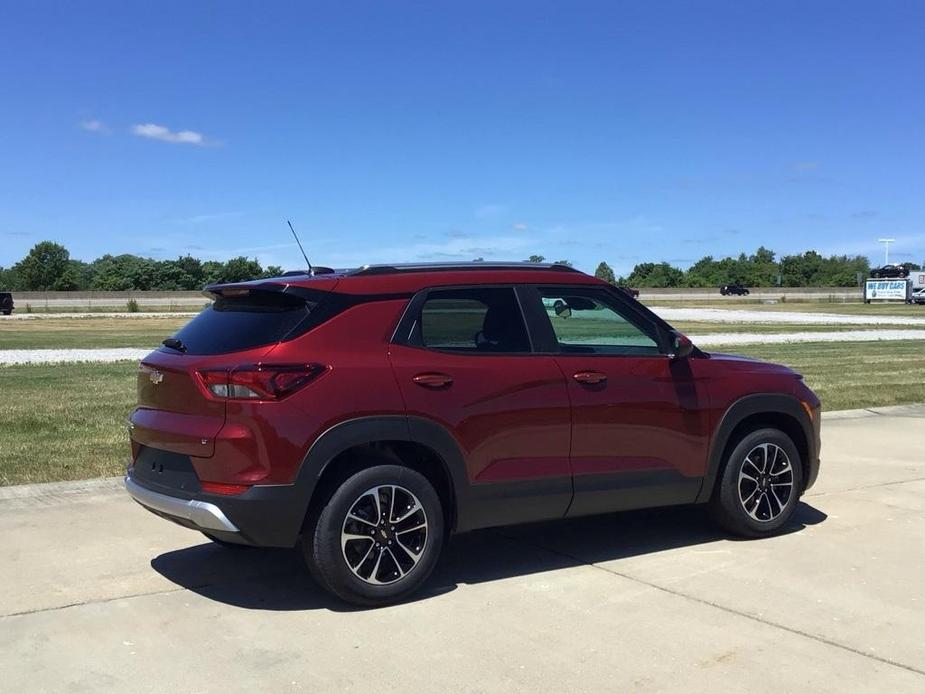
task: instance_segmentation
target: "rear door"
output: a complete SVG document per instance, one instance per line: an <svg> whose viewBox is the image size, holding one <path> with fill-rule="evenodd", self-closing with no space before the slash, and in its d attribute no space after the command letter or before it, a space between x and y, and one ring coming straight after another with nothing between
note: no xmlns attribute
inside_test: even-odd
<svg viewBox="0 0 925 694"><path fill-rule="evenodd" d="M697 359L672 360L662 353L657 327L629 301L602 287L536 287L531 299L524 298L535 329L538 348L553 354L566 380L572 408L572 439L570 454L575 496L568 515L581 515L633 508L692 502L698 493L706 465L709 430L709 411L706 390Z"/></svg>
<svg viewBox="0 0 925 694"><path fill-rule="evenodd" d="M559 517L564 515L572 495L569 461L570 409L564 377L552 356L534 354L514 287L479 287L429 290L421 293L411 302L390 350L390 358L409 416L436 422L453 435L465 459L469 486L459 520L460 529Z"/></svg>

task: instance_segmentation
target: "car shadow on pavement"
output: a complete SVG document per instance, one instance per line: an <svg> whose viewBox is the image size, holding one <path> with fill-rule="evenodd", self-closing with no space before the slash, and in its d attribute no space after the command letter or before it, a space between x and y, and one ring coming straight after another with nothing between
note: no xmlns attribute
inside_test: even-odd
<svg viewBox="0 0 925 694"><path fill-rule="evenodd" d="M478 531L451 538L432 578L410 601L424 600L453 590L460 584L475 584L588 564L618 560L719 541L746 541L726 535L712 524L702 506L655 509ZM162 554L151 561L152 568L175 584L215 601L243 608L263 610L312 610L352 611L357 610L330 596L313 582L306 569L299 551L282 549L228 548L210 542ZM802 501L785 533L798 532L807 526L823 522L827 515Z"/></svg>

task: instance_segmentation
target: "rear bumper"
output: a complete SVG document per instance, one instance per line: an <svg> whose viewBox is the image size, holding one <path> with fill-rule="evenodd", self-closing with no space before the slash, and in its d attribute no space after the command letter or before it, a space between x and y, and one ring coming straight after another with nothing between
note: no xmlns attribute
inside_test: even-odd
<svg viewBox="0 0 925 694"><path fill-rule="evenodd" d="M156 492L142 486L126 474L125 481L126 489L132 498L147 509L162 515L168 516L172 519L187 521L198 529L206 531L221 531L235 533L239 533L238 527L230 521L221 509L213 503L192 499L183 499Z"/></svg>
<svg viewBox="0 0 925 694"><path fill-rule="evenodd" d="M239 495L225 496L171 486L168 480L163 480L168 484L156 484L135 474L131 465L125 475L125 487L130 496L142 506L156 515L185 527L203 532L229 542L264 547L293 547L298 540L308 505L308 496L296 485L258 485Z"/></svg>

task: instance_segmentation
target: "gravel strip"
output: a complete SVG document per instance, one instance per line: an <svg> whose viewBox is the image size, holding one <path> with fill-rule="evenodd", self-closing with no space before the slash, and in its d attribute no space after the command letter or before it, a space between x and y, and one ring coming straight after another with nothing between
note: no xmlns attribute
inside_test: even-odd
<svg viewBox="0 0 925 694"><path fill-rule="evenodd" d="M84 362L105 363L124 361L139 361L150 353L151 349L125 348L108 348L106 349L30 349L0 350L0 365L29 364L78 363Z"/></svg>
<svg viewBox="0 0 925 694"><path fill-rule="evenodd" d="M925 340L925 330L860 330L848 331L773 333L766 334L756 333L714 333L702 335L689 335L690 339L698 346L760 344L775 344L809 342L859 342L913 340Z"/></svg>
<svg viewBox="0 0 925 694"><path fill-rule="evenodd" d="M853 315L799 312L767 312L751 310L696 308L668 308L659 306L650 308L666 321L693 321L727 323L774 323L807 324L860 325L881 325L885 324L925 326L925 311L922 317L867 315Z"/></svg>

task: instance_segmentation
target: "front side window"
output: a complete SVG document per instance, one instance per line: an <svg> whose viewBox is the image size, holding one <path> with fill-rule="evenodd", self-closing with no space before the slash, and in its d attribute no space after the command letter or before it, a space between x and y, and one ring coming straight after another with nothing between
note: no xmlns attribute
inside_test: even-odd
<svg viewBox="0 0 925 694"><path fill-rule="evenodd" d="M541 292L543 306L551 324L560 352L578 354L655 355L660 353L657 342L650 335L618 312L616 305L605 292L598 290L559 288L543 288Z"/></svg>
<svg viewBox="0 0 925 694"><path fill-rule="evenodd" d="M512 288L474 288L429 291L421 310L421 315L415 330L417 342L426 348L467 352L506 353L530 352L530 343L518 302Z"/></svg>

